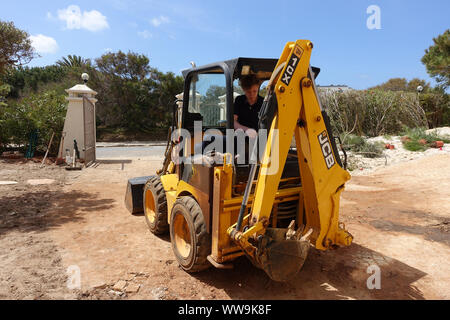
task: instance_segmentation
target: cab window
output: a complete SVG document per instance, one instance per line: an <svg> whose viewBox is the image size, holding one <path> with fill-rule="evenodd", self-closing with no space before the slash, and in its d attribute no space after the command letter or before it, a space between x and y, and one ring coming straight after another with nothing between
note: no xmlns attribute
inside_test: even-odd
<svg viewBox="0 0 450 320"><path fill-rule="evenodd" d="M226 88L226 79L224 74L210 73L193 75L190 86L188 113L188 118L203 122L203 128L214 128L223 127L227 120L227 114L226 109L227 105Z"/></svg>

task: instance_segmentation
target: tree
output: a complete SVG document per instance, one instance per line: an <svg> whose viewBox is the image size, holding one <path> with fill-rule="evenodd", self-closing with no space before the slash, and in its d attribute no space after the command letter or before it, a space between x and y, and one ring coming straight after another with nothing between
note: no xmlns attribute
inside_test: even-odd
<svg viewBox="0 0 450 320"><path fill-rule="evenodd" d="M420 105L424 110L426 114L429 127L433 128L445 126L450 126L450 95L446 93L442 87L436 87L429 90L423 94L420 95Z"/></svg>
<svg viewBox="0 0 450 320"><path fill-rule="evenodd" d="M147 110L151 104L149 95L153 89L150 85L150 77L154 77L153 70L149 65L149 60L146 56L131 52L126 54L121 51L114 53L109 53L105 54L96 60L96 71L91 74L91 85L98 93L97 114L100 120L100 124L108 126L138 129L142 129L146 123L145 121L151 122L152 119L146 120Z"/></svg>
<svg viewBox="0 0 450 320"><path fill-rule="evenodd" d="M85 59L80 56L72 55L68 55L67 57L63 57L62 59L57 61L56 64L61 67L72 68L83 68L87 66L90 66L91 62L90 59Z"/></svg>
<svg viewBox="0 0 450 320"><path fill-rule="evenodd" d="M20 101L14 101L7 106L0 108L0 135L1 143L6 144L11 143L17 145L26 145L28 141L30 132L37 130L39 131L38 149L44 150L50 139L52 132L56 133L53 143L53 151L56 150L63 128L67 107L67 102L64 95L58 94L54 91L48 91L42 93L32 94Z"/></svg>
<svg viewBox="0 0 450 320"><path fill-rule="evenodd" d="M205 96L202 97L202 104L207 105L217 106L219 104L220 100L220 96L222 96L226 94L226 87L216 85L212 85L207 91L205 95Z"/></svg>
<svg viewBox="0 0 450 320"><path fill-rule="evenodd" d="M424 80L417 78L412 79L408 82L405 78L392 78L386 82L374 87L368 90L378 89L386 91L398 91L413 92L417 92L418 85L424 87L423 93L427 92L430 88L430 84Z"/></svg>
<svg viewBox="0 0 450 320"><path fill-rule="evenodd" d="M152 82L151 83L152 90L151 95L152 104L148 111L149 118L159 119L158 123L156 123L156 126L161 127L166 127L170 125L172 117L172 108L175 103L175 96L184 91L184 79L180 76L176 76L173 72L164 73L154 69Z"/></svg>
<svg viewBox="0 0 450 320"><path fill-rule="evenodd" d="M424 63L430 76L435 78L437 82L445 88L447 88L450 84L450 29L447 29L443 34L433 39L434 45L430 46L425 52L425 54L422 59L422 63Z"/></svg>
<svg viewBox="0 0 450 320"><path fill-rule="evenodd" d="M0 21L0 74L2 74L11 67L22 65L29 63L36 55L31 43L28 33L17 28L15 26L13 22L6 22Z"/></svg>
<svg viewBox="0 0 450 320"><path fill-rule="evenodd" d="M10 86L10 92L7 98L12 98L17 99L23 96L26 96L32 92L36 92L44 87L49 85L62 87L58 90L62 95L67 87L64 87L67 81L63 81L67 78L68 73L66 69L56 65L51 65L49 66L28 68L30 67L19 67L11 69L2 77L4 82Z"/></svg>
<svg viewBox="0 0 450 320"><path fill-rule="evenodd" d="M430 89L430 84L424 80L417 78L415 78L408 82L407 89L406 91L413 92L417 92L417 89L420 85L423 89L423 93L425 93L429 91Z"/></svg>
<svg viewBox="0 0 450 320"><path fill-rule="evenodd" d="M145 79L149 74L151 70L149 63L149 59L144 55L139 54L131 52L126 54L120 51L116 53L109 53L105 54L96 60L97 68L100 72L107 75L112 76L118 77L122 79L135 80L141 81Z"/></svg>
<svg viewBox="0 0 450 320"><path fill-rule="evenodd" d="M393 91L406 91L407 89L408 81L404 78L391 78L393 79L389 79L387 82L370 89L377 89Z"/></svg>

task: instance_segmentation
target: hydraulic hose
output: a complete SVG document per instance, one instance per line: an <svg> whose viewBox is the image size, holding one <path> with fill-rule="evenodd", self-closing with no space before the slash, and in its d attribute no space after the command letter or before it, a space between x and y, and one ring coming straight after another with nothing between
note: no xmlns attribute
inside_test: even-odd
<svg viewBox="0 0 450 320"><path fill-rule="evenodd" d="M252 164L251 167L249 178L245 191L243 201L240 210L235 230L238 232L241 231L243 221L249 198L255 177L257 168L257 164ZM272 95L274 91L274 87L275 81L278 76L284 68L286 66L286 62L284 62L278 66L273 73L268 84L268 91L261 109L261 114L258 116L261 118L264 112L269 109L269 104L272 99ZM258 151L258 143L256 142L253 147L250 159L252 159L254 154Z"/></svg>

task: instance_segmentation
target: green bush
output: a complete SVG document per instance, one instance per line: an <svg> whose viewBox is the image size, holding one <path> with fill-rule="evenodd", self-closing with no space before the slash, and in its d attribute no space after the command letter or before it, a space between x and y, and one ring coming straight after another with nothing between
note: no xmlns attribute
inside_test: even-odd
<svg viewBox="0 0 450 320"><path fill-rule="evenodd" d="M0 137L2 140L0 143L4 145L11 144L22 146L26 146L28 144L30 133L38 129L39 135L37 149L41 151L46 149L53 132L55 132L52 148L53 153L57 153L57 149L63 128L67 107L67 102L64 95L60 95L53 91L49 91L39 94L32 94L23 100L0 107Z"/></svg>
<svg viewBox="0 0 450 320"><path fill-rule="evenodd" d="M426 132L427 129L422 127L414 128L412 128L404 127L401 133L401 135L409 137L412 140L418 140L416 141L423 139L427 141L427 143L431 143L435 141L443 141L447 143L450 143L450 137L444 135L439 135L437 132L433 131L429 133Z"/></svg>
<svg viewBox="0 0 450 320"><path fill-rule="evenodd" d="M386 91L377 89L361 91L352 90L341 92L337 91L333 92L329 91L321 92L320 95L322 102L327 111L331 121L332 128L335 133L353 133L357 135L373 137L388 134L396 134L401 131L403 126L415 127L420 126L427 126L426 116L418 101L417 94L406 92L402 92Z"/></svg>
<svg viewBox="0 0 450 320"><path fill-rule="evenodd" d="M415 128L410 128L404 127L401 133L401 135L405 137L403 141L404 148L410 151L423 151L427 150L430 146L430 144L436 141L442 141L445 143L450 143L450 137L446 136L442 136L435 132L427 133L425 128L421 127ZM420 140L425 140L426 144L421 143L420 144Z"/></svg>
<svg viewBox="0 0 450 320"><path fill-rule="evenodd" d="M342 138L343 144L346 149L357 154L360 154L367 158L375 158L383 156L384 146L384 142L377 142L375 143L369 142L364 138L360 136L354 135L348 135Z"/></svg>
<svg viewBox="0 0 450 320"><path fill-rule="evenodd" d="M415 152L418 151L424 151L428 148L424 145L420 144L417 140L412 140L414 141L405 141L403 144L404 148L407 150Z"/></svg>
<svg viewBox="0 0 450 320"><path fill-rule="evenodd" d="M444 126L450 126L450 99L448 94L441 90L436 89L431 92L420 95L420 103L426 114L428 124L430 128L434 128Z"/></svg>

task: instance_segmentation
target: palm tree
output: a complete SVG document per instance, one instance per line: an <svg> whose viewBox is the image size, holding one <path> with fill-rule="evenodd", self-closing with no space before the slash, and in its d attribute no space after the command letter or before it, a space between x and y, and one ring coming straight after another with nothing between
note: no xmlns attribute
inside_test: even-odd
<svg viewBox="0 0 450 320"><path fill-rule="evenodd" d="M72 55L68 55L67 57L63 57L62 60L57 60L56 64L62 67L66 67L70 68L77 67L84 67L88 65L91 63L90 59L85 59L80 56Z"/></svg>

